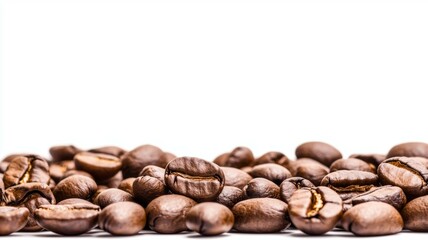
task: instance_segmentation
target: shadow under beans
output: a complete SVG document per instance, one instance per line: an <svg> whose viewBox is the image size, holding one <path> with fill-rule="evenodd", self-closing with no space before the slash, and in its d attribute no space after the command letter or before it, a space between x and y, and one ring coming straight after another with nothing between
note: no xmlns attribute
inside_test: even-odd
<svg viewBox="0 0 428 240"><path fill-rule="evenodd" d="M335 237L340 238L361 238L352 234L353 233L342 231L344 232L339 232L334 234L330 234L328 233L321 235L310 235L300 232L291 233L289 236L291 237L302 238L315 238L313 237L320 238L331 238Z"/></svg>
<svg viewBox="0 0 428 240"><path fill-rule="evenodd" d="M204 238L208 238L206 239L213 238L223 238L230 237L230 235L229 234L225 234L217 235L209 236L197 234L192 234L186 237L188 238L195 239Z"/></svg>

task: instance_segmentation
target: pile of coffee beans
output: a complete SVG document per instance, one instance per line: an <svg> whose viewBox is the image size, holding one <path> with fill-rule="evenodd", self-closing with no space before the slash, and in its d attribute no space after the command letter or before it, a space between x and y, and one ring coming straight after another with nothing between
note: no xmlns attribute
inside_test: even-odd
<svg viewBox="0 0 428 240"><path fill-rule="evenodd" d="M220 155L211 162L195 157L178 157L153 145L143 145L129 151L113 146L109 146L84 150L71 145L51 147L49 159L35 154L19 153L7 156L0 163L0 235L8 235L18 231L32 232L45 230L64 235L78 235L86 233L97 227L113 235L134 235L143 230L151 230L160 233L178 233L184 231L193 231L203 235L219 235L230 231L248 233L272 233L294 228L310 235L322 235L337 227L360 236L372 236L394 234L406 229L412 231L428 231L428 143L410 142L396 145L386 154L357 153L344 158L339 150L329 144L321 142L306 142L295 148L296 160L292 160L280 152L270 151L256 158L248 147L239 147Z"/></svg>

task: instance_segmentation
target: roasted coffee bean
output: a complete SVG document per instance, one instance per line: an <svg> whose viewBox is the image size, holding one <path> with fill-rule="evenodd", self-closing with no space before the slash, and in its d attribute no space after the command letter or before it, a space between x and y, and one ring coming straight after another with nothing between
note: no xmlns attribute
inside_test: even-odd
<svg viewBox="0 0 428 240"><path fill-rule="evenodd" d="M289 160L287 156L280 152L270 151L255 159L253 163L253 165L258 165L268 163L275 163L283 166L288 164Z"/></svg>
<svg viewBox="0 0 428 240"><path fill-rule="evenodd" d="M346 211L342 218L342 225L344 229L351 232L356 235L361 236L376 236L393 234L397 233L401 231L403 227L403 220L398 211L392 206L388 204L381 202L367 202L365 203L359 204Z"/></svg>
<svg viewBox="0 0 428 240"><path fill-rule="evenodd" d="M412 198L428 194L428 170L426 166L417 158L398 157L394 157L386 160L381 164L379 166L377 171L380 179L381 183L385 185L393 185L402 188L408 197Z"/></svg>
<svg viewBox="0 0 428 240"><path fill-rule="evenodd" d="M114 156L119 158L127 152L123 149L119 147L113 146L106 146L104 147L94 148L87 151L88 152L96 153L101 154L106 154Z"/></svg>
<svg viewBox="0 0 428 240"><path fill-rule="evenodd" d="M315 187L315 185L308 180L301 177L293 177L285 180L281 183L280 188L280 197L284 202L288 203L289 200L293 193L297 190L304 187Z"/></svg>
<svg viewBox="0 0 428 240"><path fill-rule="evenodd" d="M94 180L88 177L77 175L69 176L57 184L53 191L53 195L54 194L57 201L61 201L68 198L79 198L87 200L90 200L92 196L97 190L97 185Z"/></svg>
<svg viewBox="0 0 428 240"><path fill-rule="evenodd" d="M326 186L332 189L338 193L344 201L355 196L361 193L365 192L378 185L378 176L373 173L363 171L349 170L340 170L330 173L325 176L321 182L321 186Z"/></svg>
<svg viewBox="0 0 428 240"><path fill-rule="evenodd" d="M230 186L224 186L223 190L217 198L216 201L217 202L221 204L227 206L225 207L231 208L237 203L243 200L244 200L245 196L244 192L240 189L236 187Z"/></svg>
<svg viewBox="0 0 428 240"><path fill-rule="evenodd" d="M243 191L246 197L251 198L264 198L262 197L271 198L279 198L279 192L280 188L274 183L273 182L263 178L253 178L243 189Z"/></svg>
<svg viewBox="0 0 428 240"><path fill-rule="evenodd" d="M139 177L134 181L133 186L133 196L135 197L136 201L140 203L145 206L151 202L154 199L168 193L168 190L164 183L158 179L150 176L141 176L143 177Z"/></svg>
<svg viewBox="0 0 428 240"><path fill-rule="evenodd" d="M337 149L330 145L326 143L320 142L307 142L302 144L297 147L295 153L297 158L308 158L313 159L329 167L335 160L342 158L342 155Z"/></svg>
<svg viewBox="0 0 428 240"><path fill-rule="evenodd" d="M290 225L290 221L288 219L288 208L287 204L277 199L267 198L255 198L242 201L236 204L232 209L232 211L235 217L235 220L233 228L239 232L244 232L267 233L278 232L286 228Z"/></svg>
<svg viewBox="0 0 428 240"><path fill-rule="evenodd" d="M173 154L169 152L164 152L165 156L164 156L166 160L167 163L171 161L176 158L176 155Z"/></svg>
<svg viewBox="0 0 428 240"><path fill-rule="evenodd" d="M218 235L229 231L233 227L234 221L234 216L232 212L226 207L218 203L207 202L205 203L201 203L194 206L189 210L186 216L186 225L188 229L197 232L202 235Z"/></svg>
<svg viewBox="0 0 428 240"><path fill-rule="evenodd" d="M240 168L253 165L254 159L253 153L252 152L249 148L245 147L235 147L237 148L233 149L224 161L224 165L223 166L231 167Z"/></svg>
<svg viewBox="0 0 428 240"><path fill-rule="evenodd" d="M373 173L377 173L376 172L375 166L364 161L359 159L354 158L351 158L347 159L339 159L333 162L330 167L330 172L334 172L340 170L352 170L365 171Z"/></svg>
<svg viewBox="0 0 428 240"><path fill-rule="evenodd" d="M133 196L129 193L119 189L114 188L110 188L103 191L98 195L94 202L95 204L99 205L102 209L106 207L111 204L118 202L124 202L126 201L133 202L134 200Z"/></svg>
<svg viewBox="0 0 428 240"><path fill-rule="evenodd" d="M131 151L127 153L122 156L122 170L124 178L134 177L138 177L138 175L145 166L151 165L155 165L164 168L168 163L167 159L164 152L159 148L155 146L149 145L142 145Z"/></svg>
<svg viewBox="0 0 428 240"><path fill-rule="evenodd" d="M66 167L59 165L61 164L54 163L50 165L49 170L49 174L51 178L52 179L57 182L58 182L63 179L64 175L68 170Z"/></svg>
<svg viewBox="0 0 428 240"><path fill-rule="evenodd" d="M381 163L386 159L386 155L380 154L353 154L348 157L350 158L356 158L364 161L370 164L373 164L377 169L377 166Z"/></svg>
<svg viewBox="0 0 428 240"><path fill-rule="evenodd" d="M253 178L257 178L259 177L267 179L273 182L278 185L280 184L286 179L291 177L291 173L284 167L280 165L273 163L268 163L264 164L261 164L254 167L252 169L249 173Z"/></svg>
<svg viewBox="0 0 428 240"><path fill-rule="evenodd" d="M225 186L233 186L241 189L248 184L248 182L252 180L252 177L247 173L239 169L230 167L221 167L225 177Z"/></svg>
<svg viewBox="0 0 428 240"><path fill-rule="evenodd" d="M231 153L227 152L225 153L224 153L216 157L216 158L212 161L216 164L220 166L225 166L227 160L230 154Z"/></svg>
<svg viewBox="0 0 428 240"><path fill-rule="evenodd" d="M423 196L414 199L406 204L404 208L402 209L401 214L404 221L404 225L405 229L411 230L411 231L426 232L428 231L428 223L427 219L428 213L428 196Z"/></svg>
<svg viewBox="0 0 428 240"><path fill-rule="evenodd" d="M22 156L29 155L27 154L13 154L6 156L0 163L0 173L4 173L7 169L8 166L13 159L17 157Z"/></svg>
<svg viewBox="0 0 428 240"><path fill-rule="evenodd" d="M49 151L52 157L53 161L55 161L72 160L74 157L74 155L82 151L82 150L79 149L72 145L63 145L59 146L54 146L49 149Z"/></svg>
<svg viewBox="0 0 428 240"><path fill-rule="evenodd" d="M146 223L146 214L144 208L137 204L132 202L118 202L110 205L103 209L99 215L98 220L98 224L101 229L108 232L113 235L134 235L143 229Z"/></svg>
<svg viewBox="0 0 428 240"><path fill-rule="evenodd" d="M70 170L64 173L63 178L62 177L61 181L64 179L69 177L72 176L76 175L83 176L93 179L94 179L92 175L84 171L78 170Z"/></svg>
<svg viewBox="0 0 428 240"><path fill-rule="evenodd" d="M120 189L127 192L131 194L133 194L133 184L136 178L129 178L122 180L118 187L118 189Z"/></svg>
<svg viewBox="0 0 428 240"><path fill-rule="evenodd" d="M97 183L97 184L101 185L105 185L110 188L118 188L118 187L123 179L123 175L121 171L120 170L117 174L110 178L102 180L98 180Z"/></svg>
<svg viewBox="0 0 428 240"><path fill-rule="evenodd" d="M0 208L0 236L10 235L11 234L18 231L24 227L27 223L29 218L30 213L28 209L24 207L19 207L21 208L16 207L2 206Z"/></svg>
<svg viewBox="0 0 428 240"><path fill-rule="evenodd" d="M317 186L320 185L321 181L329 172L329 168L318 162L314 160L306 158L302 158L304 159L299 159L295 161L290 161L287 167L292 175L293 176L297 177L301 177L307 179Z"/></svg>
<svg viewBox="0 0 428 240"><path fill-rule="evenodd" d="M68 198L70 199L66 199L61 201L56 204L59 205L66 205L83 204L92 204L92 203L86 200L78 198Z"/></svg>
<svg viewBox="0 0 428 240"><path fill-rule="evenodd" d="M97 223L98 214L100 210L98 206L91 204L73 204L71 205L44 205L39 207L35 212L35 218L38 224L44 228L55 233L63 235L79 235L87 232L94 228Z"/></svg>
<svg viewBox="0 0 428 240"><path fill-rule="evenodd" d="M169 162L165 169L165 183L170 191L189 197L197 201L211 201L215 200L222 190L224 186L225 180L224 174L218 165L198 158L190 157L180 157Z"/></svg>
<svg viewBox="0 0 428 240"><path fill-rule="evenodd" d="M366 202L375 201L384 202L393 206L398 210L402 209L407 202L405 194L401 188L394 186L386 185L388 186L375 187L368 191L360 194L348 200L354 206Z"/></svg>
<svg viewBox="0 0 428 240"><path fill-rule="evenodd" d="M307 234L314 235L320 235L325 233L334 228L342 215L342 201L339 195L328 187L320 187L304 188L296 190L289 200L288 203L290 218L293 224L300 230Z"/></svg>
<svg viewBox="0 0 428 240"><path fill-rule="evenodd" d="M185 218L188 211L197 203L190 198L181 195L171 194L158 197L150 202L146 209L147 217L147 221L151 230L153 230L159 233L176 233L188 230L185 222Z"/></svg>
<svg viewBox="0 0 428 240"><path fill-rule="evenodd" d="M399 157L423 157L428 158L428 145L427 143L419 142L408 142L406 143L398 144L390 149L386 157L386 158Z"/></svg>
<svg viewBox="0 0 428 240"><path fill-rule="evenodd" d="M4 175L3 181L6 188L16 185L24 183L36 182L48 184L50 178L49 173L49 166L46 160L36 155L25 155L16 157L11 161Z"/></svg>
<svg viewBox="0 0 428 240"><path fill-rule="evenodd" d="M0 203L2 200L2 198L1 197L4 189L5 189L3 181L3 175L4 174L0 173ZM1 204L0 205L1 207Z"/></svg>
<svg viewBox="0 0 428 240"><path fill-rule="evenodd" d="M77 170L81 170L87 172L92 175L95 179L100 180L104 180L112 177L116 174L121 170L122 166L121 160L117 157L112 155L96 153L85 152L81 152L74 156L75 165Z"/></svg>
<svg viewBox="0 0 428 240"><path fill-rule="evenodd" d="M106 187L108 186L102 185L98 185L97 188L96 192L93 194L90 200L91 202L95 203L95 201L97 198L99 194L100 194L104 191L110 188Z"/></svg>
<svg viewBox="0 0 428 240"><path fill-rule="evenodd" d="M163 182L164 181L165 169L154 165L149 165L145 167L144 167L142 171L140 172L139 176L150 176L158 179Z"/></svg>

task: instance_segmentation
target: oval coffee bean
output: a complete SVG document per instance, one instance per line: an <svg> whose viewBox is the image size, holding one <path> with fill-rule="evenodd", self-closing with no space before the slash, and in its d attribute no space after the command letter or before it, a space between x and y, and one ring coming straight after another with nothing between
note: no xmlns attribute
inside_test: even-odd
<svg viewBox="0 0 428 240"><path fill-rule="evenodd" d="M227 156L227 157L224 161L224 165L222 165L228 167L241 168L246 166L250 166L252 165L254 161L254 157L252 152L249 148L245 147L237 147L231 151Z"/></svg>
<svg viewBox="0 0 428 240"><path fill-rule="evenodd" d="M228 152L226 153L224 153L216 157L213 161L213 163L217 164L219 166L225 166L226 161L230 153Z"/></svg>
<svg viewBox="0 0 428 240"><path fill-rule="evenodd" d="M158 197L149 203L146 209L147 217L147 221L151 230L155 231L159 233L177 233L188 230L186 224L185 219L187 212L197 203L190 198L180 195L172 194Z"/></svg>
<svg viewBox="0 0 428 240"><path fill-rule="evenodd" d="M87 200L90 200L92 196L97 190L97 185L94 180L88 177L77 175L69 176L57 184L53 191L53 195L54 194L57 201L61 201L68 198L79 198Z"/></svg>
<svg viewBox="0 0 428 240"><path fill-rule="evenodd" d="M342 158L342 155L337 149L330 145L326 143L320 142L307 142L300 145L296 148L295 153L297 158L309 158L318 161L326 166L330 166L335 160Z"/></svg>
<svg viewBox="0 0 428 240"><path fill-rule="evenodd" d="M290 225L290 221L288 219L288 208L287 204L277 199L267 198L255 198L242 201L236 204L232 209L232 211L235 217L235 222L233 228L240 232L268 233L279 232L286 228Z"/></svg>
<svg viewBox="0 0 428 240"><path fill-rule="evenodd" d="M190 209L186 216L186 225L188 229L197 232L202 235L218 235L229 231L233 227L234 221L234 216L232 212L226 207L218 203L207 202L205 203L201 203L196 205Z"/></svg>
<svg viewBox="0 0 428 240"><path fill-rule="evenodd" d="M168 163L167 159L164 152L159 148L155 146L151 145L142 145L127 153L122 156L122 170L124 178L134 177L138 177L138 175L145 166L151 165L155 165L164 168Z"/></svg>
<svg viewBox="0 0 428 240"><path fill-rule="evenodd" d="M225 186L219 196L217 197L216 202L226 206L226 207L231 208L237 203L243 200L244 200L245 195L243 191L240 189L236 187L230 186Z"/></svg>
<svg viewBox="0 0 428 240"><path fill-rule="evenodd" d="M348 157L350 158L355 158L360 159L370 164L373 164L377 169L377 166L381 163L386 159L386 155L380 154L353 154Z"/></svg>
<svg viewBox="0 0 428 240"><path fill-rule="evenodd" d="M299 177L293 177L285 180L281 183L280 188L280 197L284 202L288 203L289 200L292 195L295 191L304 187L314 187L316 186L309 181L309 180Z"/></svg>
<svg viewBox="0 0 428 240"><path fill-rule="evenodd" d="M355 206L350 209L346 211L342 218L342 225L344 229L351 232L356 235L361 236L376 236L393 234L397 233L401 231L403 227L403 220L398 211L392 206L388 204L381 202L367 202Z"/></svg>
<svg viewBox="0 0 428 240"><path fill-rule="evenodd" d="M297 189L291 197L288 202L290 218L295 227L307 234L314 235L321 235L333 229L342 215L342 201L339 195L328 187L321 187Z"/></svg>
<svg viewBox="0 0 428 240"><path fill-rule="evenodd" d="M211 201L215 200L222 190L224 186L225 180L224 174L218 165L198 158L190 157L180 157L169 162L165 169L165 182L167 186L172 192L184 195L198 201Z"/></svg>
<svg viewBox="0 0 428 240"><path fill-rule="evenodd" d="M233 186L242 189L246 184L247 186L248 182L252 180L252 177L247 173L239 169L230 167L221 167L225 177L225 186Z"/></svg>
<svg viewBox="0 0 428 240"><path fill-rule="evenodd" d="M18 231L24 227L27 223L29 219L30 212L27 208L23 207L17 208L19 207L0 206L0 236L10 235L11 234Z"/></svg>
<svg viewBox="0 0 428 240"><path fill-rule="evenodd" d="M25 155L16 157L11 161L6 171L5 171L3 179L5 187L6 188L16 185L25 183L36 182L48 184L50 179L49 170L49 166L46 160L39 156L35 155Z"/></svg>
<svg viewBox="0 0 428 240"><path fill-rule="evenodd" d="M307 179L317 186L321 183L322 179L329 173L329 168L322 164L314 160L306 158L302 158L295 161L290 161L287 167L290 171L293 176L297 177L301 177Z"/></svg>
<svg viewBox="0 0 428 240"><path fill-rule="evenodd" d="M279 192L280 188L274 183L264 178L253 178L243 189L243 191L246 197L251 198L264 198L262 197L271 198L279 198Z"/></svg>
<svg viewBox="0 0 428 240"><path fill-rule="evenodd" d="M428 158L428 144L423 142L407 142L405 143L399 144L390 149L386 157L386 158L399 157L423 157Z"/></svg>
<svg viewBox="0 0 428 240"><path fill-rule="evenodd" d="M350 158L348 159L339 159L333 162L330 167L330 172L332 172L340 170L352 170L365 171L373 173L376 173L375 166L364 161L359 159L354 158Z"/></svg>
<svg viewBox="0 0 428 240"><path fill-rule="evenodd" d="M398 210L402 209L405 205L407 200L405 194L401 188L394 186L386 185L388 186L375 187L368 191L358 195L350 199L350 203L355 206L355 205L367 202L373 201L384 202L393 206Z"/></svg>
<svg viewBox="0 0 428 240"><path fill-rule="evenodd" d="M280 184L286 179L291 177L291 172L290 174L289 170L282 166L274 163L267 163L265 164L261 164L254 167L252 169L249 173L253 178L257 178L259 177L267 179L273 182L278 185Z"/></svg>
<svg viewBox="0 0 428 240"><path fill-rule="evenodd" d="M90 152L95 153L106 154L118 157L120 157L126 153L126 151L119 147L113 146L106 146L104 147L94 148L87 151Z"/></svg>
<svg viewBox="0 0 428 240"><path fill-rule="evenodd" d="M101 229L108 232L113 235L134 235L141 231L144 227L146 222L146 214L144 208L138 204L131 202L119 202L111 204L102 210L98 217L98 224Z"/></svg>
<svg viewBox="0 0 428 240"><path fill-rule="evenodd" d="M271 151L264 154L258 158L254 161L253 165L258 165L268 163L275 163L283 166L288 164L289 160L287 156L280 152Z"/></svg>
<svg viewBox="0 0 428 240"><path fill-rule="evenodd" d="M428 223L427 219L428 213L428 196L423 196L414 199L406 204L401 212L404 222L406 229L413 231L424 232L428 232Z"/></svg>
<svg viewBox="0 0 428 240"><path fill-rule="evenodd" d="M76 154L83 151L72 145L62 145L60 146L54 146L49 149L49 151L51 155L54 162L57 162L65 160L72 160Z"/></svg>
<svg viewBox="0 0 428 240"><path fill-rule="evenodd" d="M151 202L154 199L160 196L164 195L168 193L168 190L164 183L158 179L150 176L141 176L143 177L138 177L133 183L133 196L135 197L136 201L140 203L145 206Z"/></svg>
<svg viewBox="0 0 428 240"><path fill-rule="evenodd" d="M81 170L89 173L96 179L100 180L104 180L112 177L118 173L121 169L122 165L121 161L118 157L111 155L98 153L84 152L80 152L74 156L75 165L77 170Z"/></svg>
<svg viewBox="0 0 428 240"><path fill-rule="evenodd" d="M99 205L102 209L106 207L111 204L119 202L124 202L128 201L129 202L133 202L134 200L133 196L129 193L119 189L114 188L110 188L103 191L98 195L94 202L95 204Z"/></svg>
<svg viewBox="0 0 428 240"><path fill-rule="evenodd" d="M97 218L100 210L99 207L93 204L74 204L72 205L44 205L38 208L35 212L35 218L38 224L44 228L55 233L63 235L79 235L87 232L93 228L97 223Z"/></svg>
<svg viewBox="0 0 428 240"><path fill-rule="evenodd" d="M122 180L119 185L118 188L131 194L133 194L133 184L136 179L137 178L128 178L123 180Z"/></svg>

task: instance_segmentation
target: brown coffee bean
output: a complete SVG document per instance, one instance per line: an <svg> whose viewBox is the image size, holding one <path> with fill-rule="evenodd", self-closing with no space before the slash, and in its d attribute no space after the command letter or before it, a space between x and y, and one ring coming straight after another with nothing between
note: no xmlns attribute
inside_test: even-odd
<svg viewBox="0 0 428 240"><path fill-rule="evenodd" d="M118 202L110 205L103 209L99 215L98 220L98 224L101 229L108 232L113 235L135 235L143 229L146 223L146 214L144 208L137 204L132 202Z"/></svg>
<svg viewBox="0 0 428 240"><path fill-rule="evenodd" d="M233 149L224 161L225 161L223 166L230 167L241 168L246 166L250 166L252 165L254 161L254 157L252 152L249 148L245 147L235 147L237 148Z"/></svg>
<svg viewBox="0 0 428 240"><path fill-rule="evenodd" d="M398 210L402 209L407 202L405 194L401 188L394 186L386 185L388 186L375 187L368 191L360 194L348 200L354 206L366 202L375 201L384 202L393 206Z"/></svg>
<svg viewBox="0 0 428 240"><path fill-rule="evenodd" d="M333 229L342 215L342 201L339 195L329 188L320 186L320 187L305 188L299 189L292 195L288 202L289 204L289 208L290 218L293 224L300 230L309 235L321 235Z"/></svg>
<svg viewBox="0 0 428 240"><path fill-rule="evenodd" d="M110 178L102 180L103 179L99 179L95 182L100 185L104 185L108 187L109 188L118 188L119 184L122 182L123 178L122 172L120 170L117 174Z"/></svg>
<svg viewBox="0 0 428 240"><path fill-rule="evenodd" d="M233 186L241 189L248 184L248 182L252 180L252 177L247 173L239 169L230 167L221 167L225 177L225 186Z"/></svg>
<svg viewBox="0 0 428 240"><path fill-rule="evenodd" d="M419 142L407 142L405 143L399 144L390 149L386 157L386 158L399 157L423 157L428 158L428 145L427 143Z"/></svg>
<svg viewBox="0 0 428 240"><path fill-rule="evenodd" d="M330 172L334 172L340 170L352 170L365 171L373 173L376 173L376 169L374 165L366 162L362 160L354 158L351 158L347 159L339 159L333 162L330 167Z"/></svg>
<svg viewBox="0 0 428 240"><path fill-rule="evenodd" d="M167 186L172 192L184 195L198 201L211 201L215 200L222 190L224 186L225 180L224 174L218 165L198 158L190 157L180 157L169 162L165 169L165 182Z"/></svg>
<svg viewBox="0 0 428 240"><path fill-rule="evenodd" d="M7 156L0 162L0 173L4 173L7 169L8 166L13 159L20 156L30 155L28 154L11 154Z"/></svg>
<svg viewBox="0 0 428 240"><path fill-rule="evenodd" d="M255 159L253 163L254 166L267 163L275 163L283 166L288 164L289 160L288 157L283 154L284 153L274 151L270 151Z"/></svg>
<svg viewBox="0 0 428 240"><path fill-rule="evenodd" d="M61 201L68 198L79 198L87 200L90 200L92 196L97 190L97 185L93 179L84 176L76 175L68 177L58 183L56 187L54 188L53 193L57 201Z"/></svg>
<svg viewBox="0 0 428 240"><path fill-rule="evenodd" d="M134 200L133 196L129 193L119 189L114 188L110 188L103 191L98 195L94 202L95 204L99 205L102 209L106 207L111 204L118 202L124 202L126 201L133 202Z"/></svg>
<svg viewBox="0 0 428 240"><path fill-rule="evenodd" d="M54 146L49 149L49 151L51 155L54 162L56 162L66 160L72 160L74 157L74 155L82 151L82 150L72 145L63 145L59 146Z"/></svg>
<svg viewBox="0 0 428 240"><path fill-rule="evenodd" d="M26 155L24 156L19 156L13 159L10 163L4 175L3 181L6 188L16 185L24 183L36 182L43 183L47 184L50 180L49 171L49 166L46 160L36 155Z"/></svg>
<svg viewBox="0 0 428 240"><path fill-rule="evenodd" d="M361 236L376 236L393 234L397 233L401 231L403 227L403 220L398 211L392 206L388 204L381 202L367 202L365 203L359 204L346 211L342 218L342 225L346 230L351 232L356 235Z"/></svg>
<svg viewBox="0 0 428 240"><path fill-rule="evenodd" d="M104 180L112 177L116 174L121 170L122 166L121 160L119 158L112 155L96 153L84 152L80 152L74 156L75 165L77 170L81 170L87 172L93 176L97 180Z"/></svg>
<svg viewBox="0 0 428 240"><path fill-rule="evenodd" d="M99 207L92 204L75 204L71 205L44 205L39 207L35 212L35 218L38 224L44 228L55 233L63 235L79 235L87 232L91 230L97 224L97 220L98 216L100 210Z"/></svg>
<svg viewBox="0 0 428 240"><path fill-rule="evenodd" d="M226 207L218 203L207 202L205 203L201 203L194 206L189 210L186 216L186 225L188 229L197 232L202 235L218 235L229 231L233 227L234 221L234 216L232 212Z"/></svg>
<svg viewBox="0 0 428 240"><path fill-rule="evenodd" d="M56 204L59 205L69 205L80 204L84 204L89 205L87 204L92 204L92 203L86 200L78 198L68 198L70 199L66 199L61 201Z"/></svg>
<svg viewBox="0 0 428 240"><path fill-rule="evenodd" d="M288 208L287 204L277 199L267 198L255 198L242 201L236 204L232 209L232 211L235 217L235 222L233 228L239 232L269 233L278 232L286 228L290 225L290 221L288 219Z"/></svg>
<svg viewBox="0 0 428 240"><path fill-rule="evenodd" d="M153 230L159 233L176 233L188 230L185 223L185 219L187 212L197 203L190 198L180 195L173 194L161 196L157 198L150 202L146 209L147 217L147 221L151 230Z"/></svg>
<svg viewBox="0 0 428 240"><path fill-rule="evenodd" d="M377 171L380 179L381 183L385 185L392 185L397 186L403 189L403 190L409 198L412 198L428 194L428 170L426 166L417 158L398 157L394 157L386 160L381 164L379 166Z"/></svg>
<svg viewBox="0 0 428 240"><path fill-rule="evenodd" d="M133 194L133 184L136 178L129 178L122 180L118 187L118 189L120 189L127 192L131 194Z"/></svg>
<svg viewBox="0 0 428 240"><path fill-rule="evenodd" d="M149 165L145 167L144 167L142 171L140 172L139 176L150 176L158 179L163 182L164 181L165 169L154 165Z"/></svg>
<svg viewBox="0 0 428 240"><path fill-rule="evenodd" d="M318 162L314 160L306 158L302 158L304 159L299 159L295 161L290 161L287 167L292 175L293 176L297 177L301 177L307 179L317 186L321 183L322 179L329 173L329 168Z"/></svg>
<svg viewBox="0 0 428 240"><path fill-rule="evenodd" d="M89 178L94 179L92 175L84 171L78 170L70 170L66 172L65 172L62 179L59 181L63 181L62 180L71 176L77 175L84 176Z"/></svg>
<svg viewBox="0 0 428 240"><path fill-rule="evenodd" d="M314 187L316 186L309 181L309 180L299 177L293 177L285 180L281 183L280 188L280 199L287 203L292 195L295 191L304 187Z"/></svg>
<svg viewBox="0 0 428 240"><path fill-rule="evenodd" d="M220 166L225 166L227 160L230 154L231 153L227 152L225 153L224 153L216 157L213 161L213 163L214 163Z"/></svg>
<svg viewBox="0 0 428 240"><path fill-rule="evenodd" d="M353 154L348 157L350 158L355 158L360 159L370 164L373 164L377 169L377 166L381 163L386 159L386 155L380 154Z"/></svg>
<svg viewBox="0 0 428 240"><path fill-rule="evenodd" d="M428 213L428 196L422 196L417 198L416 198L406 204L404 208L402 209L401 214L403 218L405 228L412 231L423 232L428 232L428 223L427 219Z"/></svg>
<svg viewBox="0 0 428 240"><path fill-rule="evenodd" d="M169 152L164 152L166 161L167 163L171 161L176 158L176 155L173 154Z"/></svg>
<svg viewBox="0 0 428 240"><path fill-rule="evenodd" d="M295 153L297 158L309 158L318 161L328 167L336 160L342 158L342 155L337 149L330 145L326 143L320 142L307 142L302 144L297 147Z"/></svg>
<svg viewBox="0 0 428 240"><path fill-rule="evenodd" d="M122 156L122 170L124 178L134 177L138 177L138 175L145 166L151 165L155 165L160 167L165 168L168 163L167 159L164 152L159 148L155 146L151 145L142 145L131 151L127 153Z"/></svg>
<svg viewBox="0 0 428 240"><path fill-rule="evenodd" d="M94 148L87 151L88 152L103 154L106 154L114 156L119 158L127 152L123 149L119 147L113 146L103 146L105 147Z"/></svg>
<svg viewBox="0 0 428 240"><path fill-rule="evenodd" d="M223 190L217 198L216 201L217 202L221 204L227 206L225 207L231 208L237 203L243 200L244 200L245 196L244 192L240 189L236 187L230 186L224 186Z"/></svg>
<svg viewBox="0 0 428 240"><path fill-rule="evenodd" d="M106 187L108 186L102 185L98 185L96 191L92 196L90 200L91 202L95 203L96 200L99 194L100 194L104 191L110 188Z"/></svg>
<svg viewBox="0 0 428 240"><path fill-rule="evenodd" d="M151 202L154 199L168 193L168 190L166 186L163 182L156 178L149 176L141 176L143 177L139 177L134 181L133 186L133 194L137 202L138 202L145 206Z"/></svg>
<svg viewBox="0 0 428 240"><path fill-rule="evenodd" d="M254 167L252 169L249 173L253 178L264 178L269 180L273 182L278 185L280 184L286 179L291 177L291 173L284 167L280 165L273 163L267 163L265 164L261 164Z"/></svg>
<svg viewBox="0 0 428 240"><path fill-rule="evenodd" d="M24 227L27 223L29 219L30 212L27 208L23 207L17 208L19 207L0 206L0 236L10 235L11 234L18 231Z"/></svg>
<svg viewBox="0 0 428 240"><path fill-rule="evenodd" d="M274 183L264 178L253 178L243 189L244 195L248 198L279 198L279 192L280 188Z"/></svg>

